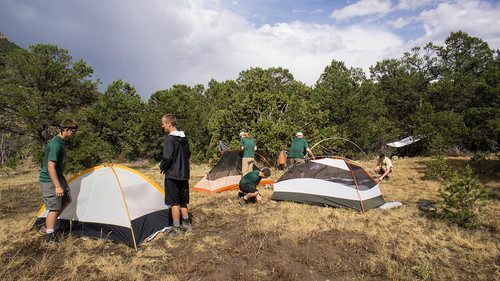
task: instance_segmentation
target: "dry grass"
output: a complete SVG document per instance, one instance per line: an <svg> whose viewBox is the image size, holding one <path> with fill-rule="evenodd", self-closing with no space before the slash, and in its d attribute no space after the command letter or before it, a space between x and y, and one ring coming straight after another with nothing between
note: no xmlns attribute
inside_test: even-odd
<svg viewBox="0 0 500 281"><path fill-rule="evenodd" d="M428 276L433 280L499 280L499 222L500 206L498 199L500 185L498 174L498 161L494 162L496 169L481 180L493 196L482 219L487 223L486 227L476 230L466 230L428 216L418 210L416 203L419 198L438 200L439 182L423 179L426 158L394 159L395 170L390 181L384 182L381 187L386 201L398 201L404 203L401 207L387 210L375 209L363 214L356 211L269 200L273 190L261 190L266 204L239 207L236 190L210 195L193 191L191 195L190 211L193 215L194 233L181 239L168 239L162 234L136 251L124 244L91 239L87 240L76 237L66 237L53 249L46 247L41 236L29 229L41 204L41 197L37 180L37 167L29 166L0 176L0 190L2 194L0 206L0 254L1 258L0 279L5 280L422 280ZM163 180L156 166L142 161L126 165L138 170L162 186ZM195 183L208 172L208 167L193 165L191 185ZM454 158L449 161L456 167L464 167L469 161L465 158ZM282 171L274 171L273 179L277 179ZM362 163L369 168L372 163Z"/></svg>

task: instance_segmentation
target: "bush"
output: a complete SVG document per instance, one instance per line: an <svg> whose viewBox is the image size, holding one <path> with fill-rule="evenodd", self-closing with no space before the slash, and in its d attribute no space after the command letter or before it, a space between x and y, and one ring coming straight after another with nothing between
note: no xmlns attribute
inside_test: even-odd
<svg viewBox="0 0 500 281"><path fill-rule="evenodd" d="M451 167L446 161L444 157L445 156L440 155L426 163L425 178L430 179L445 180L451 177L452 173L452 171Z"/></svg>
<svg viewBox="0 0 500 281"><path fill-rule="evenodd" d="M428 260L424 260L422 263L417 266L413 266L412 269L413 269L415 274L422 280L431 280L431 276L434 270L433 266L432 265Z"/></svg>
<svg viewBox="0 0 500 281"><path fill-rule="evenodd" d="M17 163L18 164L20 159L17 157L10 157L12 158L8 158L6 162L6 166L11 169L13 170L17 167Z"/></svg>
<svg viewBox="0 0 500 281"><path fill-rule="evenodd" d="M442 187L439 191L440 195L444 200L440 202L443 207L443 218L458 224L460 226L467 228L475 228L481 225L479 214L484 206L486 205L487 193L482 187L474 176L471 167L467 166L463 175L462 175L455 171L452 174L449 179L445 180Z"/></svg>

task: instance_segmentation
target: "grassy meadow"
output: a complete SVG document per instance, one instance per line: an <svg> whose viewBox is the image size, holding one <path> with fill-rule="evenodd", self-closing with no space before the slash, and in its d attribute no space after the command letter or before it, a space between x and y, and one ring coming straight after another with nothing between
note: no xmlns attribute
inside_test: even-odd
<svg viewBox="0 0 500 281"><path fill-rule="evenodd" d="M167 238L162 233L136 251L125 244L70 236L62 238L55 248L46 247L43 238L30 228L42 203L38 182L39 165L21 163L16 170L0 170L0 244L0 280L500 280L500 178L499 159L492 159L487 166L475 167L482 183L490 192L490 199L482 216L485 226L476 230L467 230L432 217L417 208L419 198L438 200L439 181L424 179L425 164L429 158L393 159L395 168L390 180L382 182L381 187L386 202L397 201L403 203L401 207L386 210L374 209L364 214L353 210L271 201L272 189L261 189L265 204L254 204L242 207L238 203L236 190L212 195L192 191L190 207L195 232L182 238ZM119 163L140 171L162 187L163 179L156 165L143 161L132 163ZM192 164L192 186L208 172L209 167ZM471 161L465 156L446 159L454 168L461 169ZM277 180L283 171L273 170L272 179ZM367 167L373 167L373 162L361 162Z"/></svg>

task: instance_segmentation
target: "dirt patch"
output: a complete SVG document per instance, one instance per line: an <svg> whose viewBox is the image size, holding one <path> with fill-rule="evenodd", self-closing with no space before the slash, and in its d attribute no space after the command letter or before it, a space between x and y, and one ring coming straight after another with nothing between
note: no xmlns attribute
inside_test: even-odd
<svg viewBox="0 0 500 281"><path fill-rule="evenodd" d="M41 207L43 203L40 189L38 184L31 184L27 185L10 187L1 191L0 210L0 217L3 218L12 216L14 214L24 214L36 212Z"/></svg>

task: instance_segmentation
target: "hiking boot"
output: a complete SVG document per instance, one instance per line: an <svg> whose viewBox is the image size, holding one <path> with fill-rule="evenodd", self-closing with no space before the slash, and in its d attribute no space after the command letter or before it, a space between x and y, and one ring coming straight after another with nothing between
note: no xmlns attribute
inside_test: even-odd
<svg viewBox="0 0 500 281"><path fill-rule="evenodd" d="M45 225L42 225L39 229L38 227L37 233L43 236L47 235L46 230L46 229Z"/></svg>
<svg viewBox="0 0 500 281"><path fill-rule="evenodd" d="M57 241L57 237L56 232L53 232L49 234L46 234L46 243L51 243L55 244Z"/></svg>
<svg viewBox="0 0 500 281"><path fill-rule="evenodd" d="M388 174L385 178L386 180L390 180L390 176Z"/></svg>
<svg viewBox="0 0 500 281"><path fill-rule="evenodd" d="M180 226L178 227L172 226L166 234L166 236L174 238L182 237L183 235L183 233Z"/></svg>
<svg viewBox="0 0 500 281"><path fill-rule="evenodd" d="M192 233L192 225L189 219L186 220L182 219L182 223L181 228L185 233Z"/></svg>
<svg viewBox="0 0 500 281"><path fill-rule="evenodd" d="M248 204L248 201L243 197L242 196L239 200L240 205L243 206L244 206Z"/></svg>

